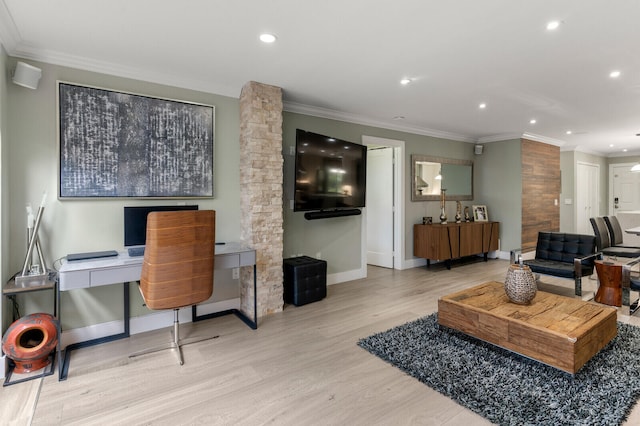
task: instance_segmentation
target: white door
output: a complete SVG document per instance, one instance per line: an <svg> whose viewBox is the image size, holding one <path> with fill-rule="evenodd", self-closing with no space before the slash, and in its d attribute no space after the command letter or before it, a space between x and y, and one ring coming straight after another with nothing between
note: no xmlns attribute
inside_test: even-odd
<svg viewBox="0 0 640 426"><path fill-rule="evenodd" d="M619 212L628 211L635 211L640 210L640 191L637 190L640 186L640 173L633 173L630 171L631 165L611 165L612 187L610 212L613 216Z"/></svg>
<svg viewBox="0 0 640 426"><path fill-rule="evenodd" d="M589 219L596 216L600 216L599 207L599 166L595 164L577 162L576 186L576 232L579 234L588 234L593 235L594 233Z"/></svg>
<svg viewBox="0 0 640 426"><path fill-rule="evenodd" d="M369 148L367 152L367 188L366 192L367 228L367 264L389 268L393 268L394 222L393 189L394 185L393 156L393 148L386 147L382 148Z"/></svg>

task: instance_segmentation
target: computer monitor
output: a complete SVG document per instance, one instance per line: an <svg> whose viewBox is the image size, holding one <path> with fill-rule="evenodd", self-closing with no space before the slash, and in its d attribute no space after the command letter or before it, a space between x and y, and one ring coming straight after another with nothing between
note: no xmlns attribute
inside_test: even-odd
<svg viewBox="0 0 640 426"><path fill-rule="evenodd" d="M198 210L198 205L174 205L172 206L160 206L124 207L124 245L125 247L145 245L146 239L146 230L147 216L150 212L157 211L169 211L192 210Z"/></svg>

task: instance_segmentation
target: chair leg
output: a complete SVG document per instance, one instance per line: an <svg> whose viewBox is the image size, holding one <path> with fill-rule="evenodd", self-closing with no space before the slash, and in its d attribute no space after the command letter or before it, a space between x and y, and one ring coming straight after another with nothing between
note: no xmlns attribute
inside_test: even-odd
<svg viewBox="0 0 640 426"><path fill-rule="evenodd" d="M179 333L179 309L174 309L174 325L172 333L172 341L167 343L135 352L129 355L129 358L131 358L167 349L175 349L180 366L184 364L181 346L202 341L209 340L219 337L219 335L216 335L208 337L197 337L181 340Z"/></svg>
<svg viewBox="0 0 640 426"><path fill-rule="evenodd" d="M178 360L180 365L184 364L182 353L180 345L179 331L179 327L178 310L174 310L174 318L173 345L175 348Z"/></svg>
<svg viewBox="0 0 640 426"><path fill-rule="evenodd" d="M578 296L582 296L582 278L580 277L575 277L575 295Z"/></svg>

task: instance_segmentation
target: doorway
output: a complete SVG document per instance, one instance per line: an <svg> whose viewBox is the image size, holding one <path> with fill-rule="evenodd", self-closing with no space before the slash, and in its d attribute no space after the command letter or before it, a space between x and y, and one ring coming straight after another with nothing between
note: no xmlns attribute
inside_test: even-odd
<svg viewBox="0 0 640 426"><path fill-rule="evenodd" d="M363 136L362 141L368 147L367 164L367 181L366 208L364 209L362 255L365 265L372 265L395 269L403 269L404 251L404 240L403 236L404 222L404 141L367 136Z"/></svg>
<svg viewBox="0 0 640 426"><path fill-rule="evenodd" d="M608 215L615 215L619 212L632 211L636 211L640 210L640 191L637 190L640 186L640 173L631 172L630 170L634 164L614 164L610 165L609 176L610 188L609 192Z"/></svg>
<svg viewBox="0 0 640 426"><path fill-rule="evenodd" d="M600 194L599 187L599 165L590 163L578 162L576 172L576 187L575 191L576 197L576 233L581 234L593 234L594 232L589 220L591 217L600 216L599 205Z"/></svg>

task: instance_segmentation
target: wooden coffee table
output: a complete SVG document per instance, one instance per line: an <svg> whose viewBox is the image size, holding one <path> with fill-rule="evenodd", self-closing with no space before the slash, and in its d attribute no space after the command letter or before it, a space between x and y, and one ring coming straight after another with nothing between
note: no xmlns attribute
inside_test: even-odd
<svg viewBox="0 0 640 426"><path fill-rule="evenodd" d="M570 373L574 374L594 355L617 335L617 309L581 300L538 291L530 305L520 305L510 302L501 283L493 281L442 297L438 303L438 321L440 325L446 326Z"/></svg>

